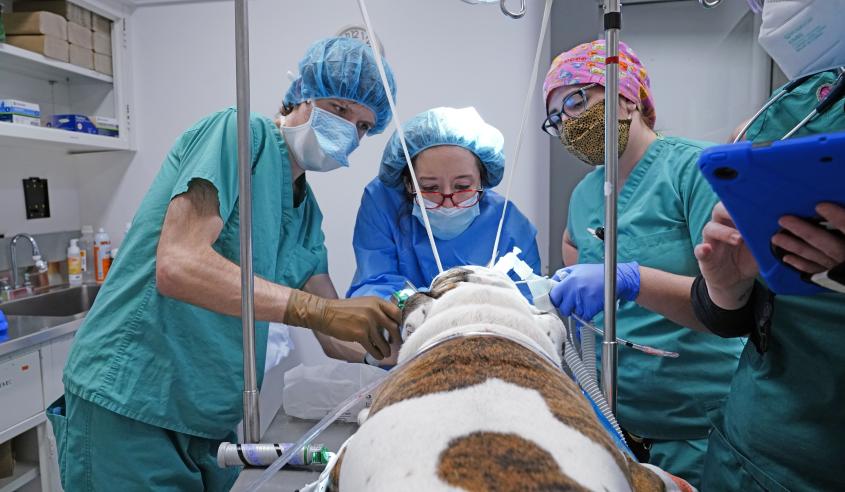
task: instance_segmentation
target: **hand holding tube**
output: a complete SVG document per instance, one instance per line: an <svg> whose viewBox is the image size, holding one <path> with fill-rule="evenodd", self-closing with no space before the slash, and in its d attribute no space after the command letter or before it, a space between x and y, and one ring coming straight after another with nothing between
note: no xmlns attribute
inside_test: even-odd
<svg viewBox="0 0 845 492"><path fill-rule="evenodd" d="M376 297L363 297L347 299L327 299L297 290L292 290L288 302L284 318L284 323L295 326L303 326L341 340L360 343L368 352L379 360L391 355L390 341L401 340L398 327L401 320L401 311L394 305ZM388 330L389 341L383 338L382 329Z"/></svg>
<svg viewBox="0 0 845 492"><path fill-rule="evenodd" d="M559 270L552 278L559 282L551 291L550 296L552 302L565 317L574 314L588 321L604 309L604 264L578 264ZM640 290L640 276L638 262L617 264L617 284L616 295L617 299L632 301L636 299Z"/></svg>

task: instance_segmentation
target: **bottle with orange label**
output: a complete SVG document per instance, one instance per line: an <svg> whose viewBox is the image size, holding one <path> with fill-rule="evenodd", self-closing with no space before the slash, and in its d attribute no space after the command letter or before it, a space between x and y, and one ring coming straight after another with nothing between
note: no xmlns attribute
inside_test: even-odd
<svg viewBox="0 0 845 492"><path fill-rule="evenodd" d="M82 268L83 282L87 283L94 281L94 257L93 253L94 237L94 230L92 226L88 225L83 225L81 229L82 234L78 241L78 246L80 250L81 264Z"/></svg>
<svg viewBox="0 0 845 492"><path fill-rule="evenodd" d="M70 245L67 251L68 277L70 286L76 286L81 285L83 281L81 251L78 245L78 239L70 239Z"/></svg>
<svg viewBox="0 0 845 492"><path fill-rule="evenodd" d="M94 237L94 270L96 282L101 284L105 281L111 262L111 243L109 237L102 227Z"/></svg>

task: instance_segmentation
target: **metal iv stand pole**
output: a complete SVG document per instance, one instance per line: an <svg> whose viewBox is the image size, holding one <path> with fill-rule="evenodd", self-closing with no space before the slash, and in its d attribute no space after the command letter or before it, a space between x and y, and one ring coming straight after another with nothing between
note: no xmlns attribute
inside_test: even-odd
<svg viewBox="0 0 845 492"><path fill-rule="evenodd" d="M243 364L244 378L243 401L243 438L245 443L257 443L260 439L259 404L259 392L257 386L255 350L254 289L252 235L252 151L250 125L249 50L248 29L248 15L247 0L235 0L235 44L236 66L238 163L239 185L239 198L241 289L242 294L241 311L243 338Z"/></svg>
<svg viewBox="0 0 845 492"><path fill-rule="evenodd" d="M616 294L617 246L617 187L619 171L618 128L618 108L619 90L618 69L619 35L621 28L621 0L604 0L604 24L606 47L605 125L605 182L604 186L605 202L605 233L604 246L605 264L604 279L605 283L604 298L604 336L602 346L602 390L613 414L617 415L617 378L618 348L616 340Z"/></svg>

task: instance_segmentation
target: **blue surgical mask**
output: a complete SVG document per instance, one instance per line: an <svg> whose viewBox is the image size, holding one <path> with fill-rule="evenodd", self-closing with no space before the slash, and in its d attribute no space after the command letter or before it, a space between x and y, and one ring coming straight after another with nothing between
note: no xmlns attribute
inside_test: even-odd
<svg viewBox="0 0 845 492"><path fill-rule="evenodd" d="M465 208L454 207L450 208L442 207L426 210L433 235L437 238L443 240L450 240L462 234L480 214L479 202L471 207ZM412 215L417 218L424 227L424 222L420 208L415 199ZM436 206L433 202L423 199L427 206Z"/></svg>
<svg viewBox="0 0 845 492"><path fill-rule="evenodd" d="M293 127L282 126L281 130L291 154L302 169L309 171L327 172L342 167L348 167L348 157L359 145L358 133L355 124L320 108L312 104L309 121L301 125Z"/></svg>

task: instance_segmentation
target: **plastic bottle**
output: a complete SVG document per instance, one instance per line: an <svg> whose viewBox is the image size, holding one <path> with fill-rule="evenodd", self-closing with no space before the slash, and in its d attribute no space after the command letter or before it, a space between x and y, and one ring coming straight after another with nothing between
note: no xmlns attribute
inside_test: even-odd
<svg viewBox="0 0 845 492"><path fill-rule="evenodd" d="M129 230L131 226L131 222L127 222L125 226L124 237L124 242L129 232ZM117 256L119 248L113 248L111 253L111 257L113 263Z"/></svg>
<svg viewBox="0 0 845 492"><path fill-rule="evenodd" d="M70 239L70 245L67 251L68 273L69 284L73 286L81 285L83 281L81 251L78 245L78 239Z"/></svg>
<svg viewBox="0 0 845 492"><path fill-rule="evenodd" d="M87 225L83 225L81 230L82 235L78 242L80 253L83 278L83 282L90 282L94 280L94 258L93 254L94 234L93 226Z"/></svg>
<svg viewBox="0 0 845 492"><path fill-rule="evenodd" d="M242 444L223 443L218 449L217 458L219 467L238 466L269 466L281 456L281 454L293 447L295 443L282 443L274 444L270 443ZM289 466L298 467L323 466L327 465L333 454L324 444L311 444L304 447L288 461Z"/></svg>
<svg viewBox="0 0 845 492"><path fill-rule="evenodd" d="M111 263L111 247L110 249L111 243L109 237L102 227L100 228L94 239L94 270L96 282L100 284L104 282Z"/></svg>

